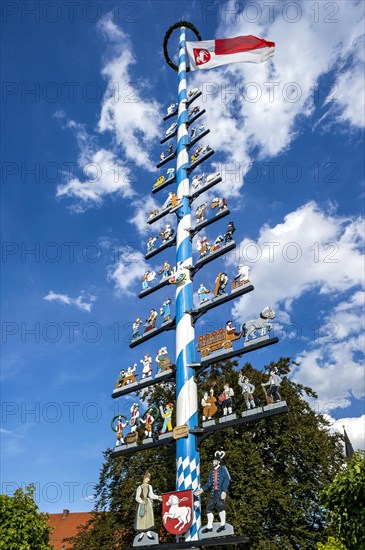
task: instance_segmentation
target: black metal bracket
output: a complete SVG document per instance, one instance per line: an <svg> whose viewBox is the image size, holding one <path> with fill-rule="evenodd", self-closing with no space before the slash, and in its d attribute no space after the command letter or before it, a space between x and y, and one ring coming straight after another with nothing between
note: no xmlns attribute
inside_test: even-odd
<svg viewBox="0 0 365 550"><path fill-rule="evenodd" d="M156 548L156 550L163 550L186 549L199 548L201 549L206 547L226 545L233 544L245 544L249 541L248 537L239 535L240 536L219 537L202 539L204 540L186 542L168 543L159 544L155 545L150 545L134 547L128 547L123 550L134 550L137 548L148 548L148 550L152 548Z"/></svg>
<svg viewBox="0 0 365 550"><path fill-rule="evenodd" d="M272 338L266 338L255 343L253 339L252 342L243 347L236 350L231 349L230 351L223 353L215 354L211 355L206 358L201 359L200 366L196 367L196 371L198 375L211 365L235 357L240 357L245 354L256 350L265 347L278 343L279 339L276 337Z"/></svg>
<svg viewBox="0 0 365 550"><path fill-rule="evenodd" d="M147 260L153 257L162 251L170 247L176 243L176 237L171 237L170 239L158 247L149 252L145 255L145 259Z"/></svg>
<svg viewBox="0 0 365 550"><path fill-rule="evenodd" d="M159 383L169 381L173 383L176 375L175 365L170 365L173 367L170 372L166 372L166 375L162 374L157 378L148 378L142 380L136 384L134 383L130 384L114 389L111 397L114 399L128 394L130 393L137 392L145 388Z"/></svg>

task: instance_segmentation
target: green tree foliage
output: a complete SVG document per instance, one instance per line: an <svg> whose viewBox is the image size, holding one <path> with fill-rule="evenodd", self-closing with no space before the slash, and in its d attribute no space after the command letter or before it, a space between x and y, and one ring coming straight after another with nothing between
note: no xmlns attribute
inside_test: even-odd
<svg viewBox="0 0 365 550"><path fill-rule="evenodd" d="M289 380L290 362L289 358L282 358L276 363L271 363L269 367L277 366L283 381L281 392L289 407L290 412L216 432L201 443L201 483L206 482L215 451L219 448L226 450L224 463L228 468L232 479L227 500L227 521L234 526L236 534L248 535L250 550L311 550L327 539L326 513L319 501L319 493L334 479L342 464L341 435L330 433L326 418L314 413L302 395L316 396L312 390ZM95 517L87 534L81 533L74 540L74 550L119 550L131 544L135 534L133 524L136 509L135 490L147 468L152 473L151 484L157 494L175 490L175 448L172 444L111 460L110 450L105 452L105 459L95 493L96 499ZM228 382L235 392L234 405L238 413L246 409L238 383L237 363L228 362L210 367L199 376L199 398L215 384L215 396L222 391L224 382ZM159 384L148 389L140 397L147 404L155 403L159 405L174 400L174 384ZM258 372L247 362L242 369L256 387L255 398L266 404L260 383L268 381L267 371ZM162 541L174 540L161 527L161 510L159 502L155 507L156 528ZM204 523L207 494L201 496ZM216 546L224 550L228 546Z"/></svg>
<svg viewBox="0 0 365 550"><path fill-rule="evenodd" d="M329 538L326 544L318 543L317 548L317 550L349 550L342 543L333 537L329 537Z"/></svg>
<svg viewBox="0 0 365 550"><path fill-rule="evenodd" d="M361 451L357 451L351 459L346 462L346 467L338 473L334 481L323 490L321 494L321 501L323 505L329 512L329 516L337 536L346 546L350 550L358 550L365 549L365 454Z"/></svg>
<svg viewBox="0 0 365 550"><path fill-rule="evenodd" d="M25 492L20 488L16 490L12 497L5 495L0 495L0 549L5 550L51 550L50 541L50 534L52 530L47 521L49 515L40 513L33 497L34 493L34 486L30 485Z"/></svg>

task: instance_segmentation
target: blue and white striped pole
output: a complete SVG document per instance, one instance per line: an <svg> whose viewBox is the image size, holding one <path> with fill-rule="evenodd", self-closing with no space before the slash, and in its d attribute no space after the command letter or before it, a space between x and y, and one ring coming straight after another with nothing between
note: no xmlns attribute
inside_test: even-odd
<svg viewBox="0 0 365 550"><path fill-rule="evenodd" d="M198 410L197 387L194 377L194 369L187 366L195 361L195 331L191 321L191 315L184 312L193 309L193 290L190 275L187 271L187 278L176 289L176 425L186 424L190 430L195 428L198 424ZM188 198L190 186L187 171L189 157L186 146L188 142L188 133L186 124L188 120L187 106L185 28L181 26L180 33L178 79L178 115L177 160L176 170L177 180L177 197L184 197L179 212L179 220L177 228L176 253L176 264L183 261L184 265L192 265L192 245L189 232L191 225L191 210ZM177 490L191 489L196 490L200 482L200 459L195 440L196 436L189 433L187 438L178 439L176 444ZM192 526L184 536L187 541L199 539L199 530L201 526L201 512L199 507L194 510Z"/></svg>

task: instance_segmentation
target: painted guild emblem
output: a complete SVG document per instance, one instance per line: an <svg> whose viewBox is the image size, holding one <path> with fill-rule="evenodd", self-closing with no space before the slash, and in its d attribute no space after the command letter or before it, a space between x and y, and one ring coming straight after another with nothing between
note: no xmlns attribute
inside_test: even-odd
<svg viewBox="0 0 365 550"><path fill-rule="evenodd" d="M170 533L176 535L184 533L188 530L192 522L193 506L193 494L192 490L184 490L182 491L176 491L172 493L167 493L162 495L162 518L165 529Z"/></svg>
<svg viewBox="0 0 365 550"><path fill-rule="evenodd" d="M207 63L211 58L210 52L206 49L202 49L194 48L193 51L196 64L197 65L201 65Z"/></svg>

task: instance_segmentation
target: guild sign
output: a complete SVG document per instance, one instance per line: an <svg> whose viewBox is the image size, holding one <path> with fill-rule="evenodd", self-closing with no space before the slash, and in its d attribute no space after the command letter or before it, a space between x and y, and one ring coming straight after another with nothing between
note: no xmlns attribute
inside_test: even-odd
<svg viewBox="0 0 365 550"><path fill-rule="evenodd" d="M208 50L199 48L193 48L193 52L195 60L195 62L197 66L202 65L210 61L211 57L210 53Z"/></svg>
<svg viewBox="0 0 365 550"><path fill-rule="evenodd" d="M193 492L190 488L189 490L177 491L170 493L166 493L162 495L162 519L165 529L170 533L176 535L184 533L188 530L192 522L193 506Z"/></svg>

